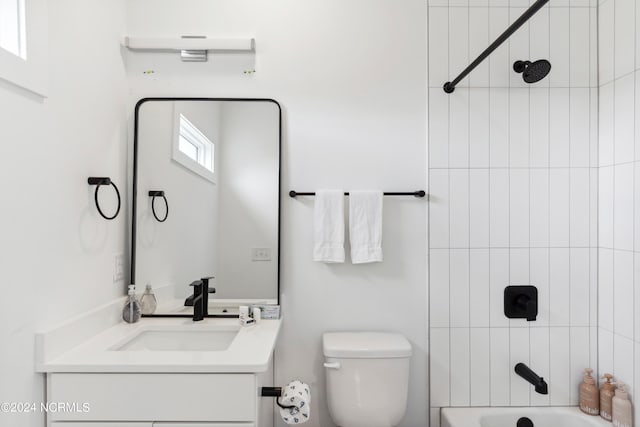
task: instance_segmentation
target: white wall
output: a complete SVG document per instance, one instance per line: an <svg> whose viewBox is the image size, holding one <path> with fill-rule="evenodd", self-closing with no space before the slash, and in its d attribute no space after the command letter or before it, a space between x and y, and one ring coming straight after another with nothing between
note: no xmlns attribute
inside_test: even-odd
<svg viewBox="0 0 640 427"><path fill-rule="evenodd" d="M640 389L640 148L640 20L640 8L634 0L607 0L599 4L600 105L599 184L599 374L608 372L629 385L635 406L636 424L640 418L640 401L637 394Z"/></svg>
<svg viewBox="0 0 640 427"><path fill-rule="evenodd" d="M451 95L444 93L441 85L452 79L518 17L530 3L525 0L499 1L429 0L429 76L430 296L432 425L439 425L438 408L450 406L512 406L577 404L582 369L596 363L596 249L597 151L596 8L588 1L554 2L540 11L469 76ZM509 285L536 285L539 293L539 315L536 322L507 319L503 313L503 290ZM512 67L514 61L545 58L553 64L549 77L534 85L526 85ZM512 371L517 362L525 362L549 383L549 396L536 395L531 386Z"/></svg>
<svg viewBox="0 0 640 427"><path fill-rule="evenodd" d="M282 269L281 286L284 324L276 354L276 383L282 384L297 377L310 383L313 390L312 427L332 425L326 406L320 335L325 331L367 329L397 331L407 335L414 347L409 408L402 426L426 425L427 417L426 201L409 198L385 198L384 263L373 265L325 265L312 262L312 198L289 199L287 190L310 191L320 188L367 189L409 191L426 186L426 81L426 9L423 1L390 2L385 0L315 1L276 0L269 3L255 0L189 1L189 7L179 0L128 0L128 33L140 35L207 34L239 35L250 34L257 38L256 73L247 77L237 57L212 55L208 64L181 64L175 54L171 59L148 56L129 59L134 96L203 96L270 97L280 102L284 110L282 174ZM147 77L137 72L144 65L157 71Z"/></svg>
<svg viewBox="0 0 640 427"><path fill-rule="evenodd" d="M120 189L124 201L127 197L126 166L127 151L126 82L118 40L124 28L124 1L107 0L60 0L49 4L49 98L43 101L4 82L0 83L0 186L2 192L0 268L2 296L0 301L0 402L42 402L44 389L42 376L34 372L34 332L124 294L124 282L113 283L113 256L128 247L126 236L127 221L126 206L115 221L106 221L99 217L93 203L93 189L86 184L88 175L111 176ZM18 427L44 426L43 414L39 413L0 415L0 424ZM109 188L100 190L106 212L113 208Z"/></svg>

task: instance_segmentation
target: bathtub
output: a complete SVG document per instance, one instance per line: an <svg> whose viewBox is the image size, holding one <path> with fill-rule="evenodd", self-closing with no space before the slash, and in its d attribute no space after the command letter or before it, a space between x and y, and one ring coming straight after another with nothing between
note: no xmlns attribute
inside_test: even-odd
<svg viewBox="0 0 640 427"><path fill-rule="evenodd" d="M613 425L598 416L591 416L583 413L576 407L495 407L491 408L487 407L470 408L462 407L458 408L441 408L441 427L516 427L519 419L523 417L529 418L533 423L534 427L609 427Z"/></svg>

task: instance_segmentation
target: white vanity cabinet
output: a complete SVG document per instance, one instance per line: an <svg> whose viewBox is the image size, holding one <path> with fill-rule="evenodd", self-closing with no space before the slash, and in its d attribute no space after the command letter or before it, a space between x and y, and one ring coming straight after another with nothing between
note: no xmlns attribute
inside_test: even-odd
<svg viewBox="0 0 640 427"><path fill-rule="evenodd" d="M259 396L261 387L272 385L272 370L263 373L90 373L51 373L47 375L47 401L53 402L76 403L76 407L86 407L81 411L62 411L48 414L49 427L273 427L273 398Z"/></svg>

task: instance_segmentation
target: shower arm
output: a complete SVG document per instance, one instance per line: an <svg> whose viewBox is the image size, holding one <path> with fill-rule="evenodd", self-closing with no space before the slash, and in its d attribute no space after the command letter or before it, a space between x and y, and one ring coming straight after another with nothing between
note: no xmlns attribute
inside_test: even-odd
<svg viewBox="0 0 640 427"><path fill-rule="evenodd" d="M486 49L452 81L445 83L443 87L444 91L450 94L455 90L456 85L474 69L516 31L543 7L550 0L538 0L532 5L515 21Z"/></svg>

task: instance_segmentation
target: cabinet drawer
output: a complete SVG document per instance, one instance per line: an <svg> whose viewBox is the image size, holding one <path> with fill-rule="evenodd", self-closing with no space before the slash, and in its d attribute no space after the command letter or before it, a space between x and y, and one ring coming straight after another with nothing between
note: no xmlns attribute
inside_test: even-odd
<svg viewBox="0 0 640 427"><path fill-rule="evenodd" d="M256 400L258 395L254 375L250 374L113 374L55 373L48 376L48 401L53 402L77 403L81 406L85 403L89 403L89 410L85 412L60 412L50 414L49 420L90 421L112 420L117 421L204 421L253 422L256 414Z"/></svg>
<svg viewBox="0 0 640 427"><path fill-rule="evenodd" d="M119 422L115 423L109 422L87 422L89 423L81 422L55 422L51 424L51 427L152 427L152 423L144 422L146 423L135 423Z"/></svg>

